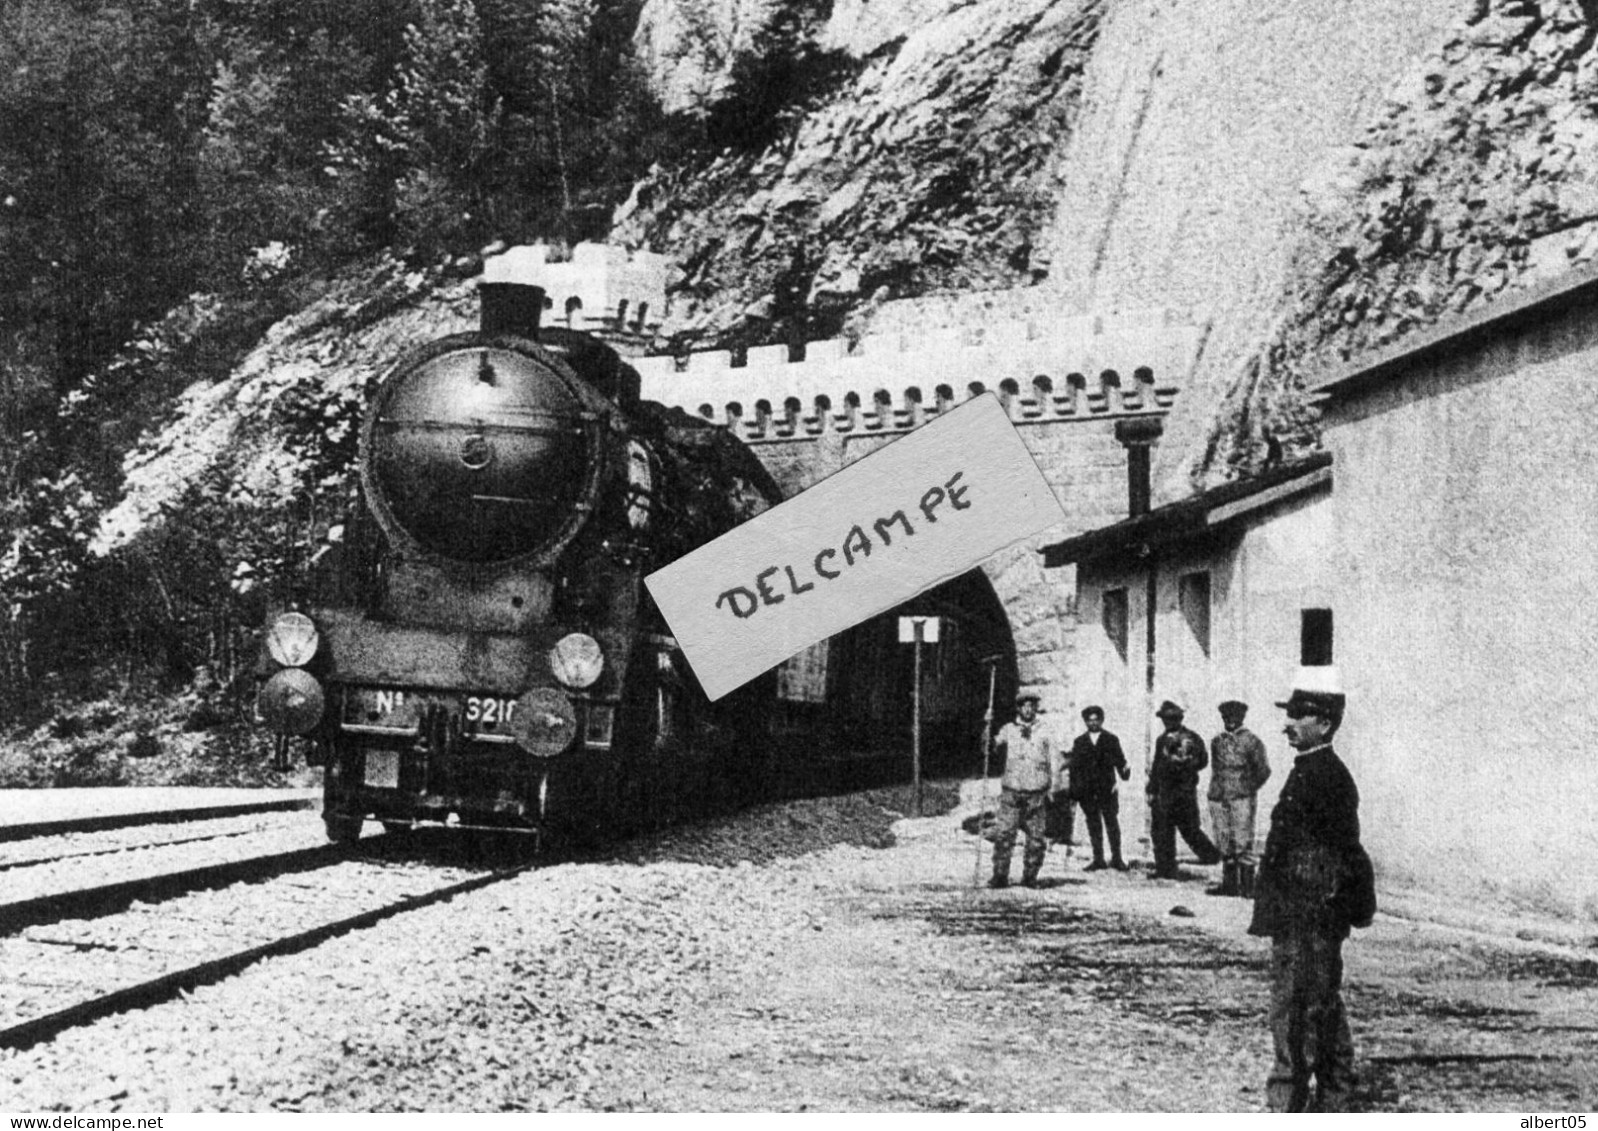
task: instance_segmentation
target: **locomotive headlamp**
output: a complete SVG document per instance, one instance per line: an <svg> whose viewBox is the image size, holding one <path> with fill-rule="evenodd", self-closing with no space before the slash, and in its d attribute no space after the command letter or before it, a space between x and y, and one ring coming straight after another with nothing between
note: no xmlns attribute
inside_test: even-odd
<svg viewBox="0 0 1598 1131"><path fill-rule="evenodd" d="M549 657L552 673L557 680L568 687L584 689L590 686L598 679L603 667L603 654L597 640L583 633L573 633L564 637L550 650Z"/></svg>
<svg viewBox="0 0 1598 1131"><path fill-rule="evenodd" d="M535 688L518 697L512 712L511 733L519 746L536 757L545 758L555 757L570 747L577 732L577 716L566 694L552 688Z"/></svg>
<svg viewBox="0 0 1598 1131"><path fill-rule="evenodd" d="M319 635L313 621L302 613L284 613L276 618L268 632L266 644L269 653L274 660L286 667L300 667L308 663L315 654L319 641Z"/></svg>
<svg viewBox="0 0 1598 1131"><path fill-rule="evenodd" d="M325 705L325 695L319 682L307 672L297 668L285 668L272 676L261 688L257 702L258 710L263 721L274 732L287 735L304 735L315 729L322 717Z"/></svg>

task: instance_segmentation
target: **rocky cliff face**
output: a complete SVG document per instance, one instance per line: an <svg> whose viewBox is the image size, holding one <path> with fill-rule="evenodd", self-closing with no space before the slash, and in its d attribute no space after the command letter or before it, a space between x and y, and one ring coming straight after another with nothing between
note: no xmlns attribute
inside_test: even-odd
<svg viewBox="0 0 1598 1131"><path fill-rule="evenodd" d="M1123 0L1112 7L1086 74L1082 113L1059 154L1051 281L1066 309L1112 310L1153 306L1191 308L1210 328L1206 348L1156 456L1157 495L1166 500L1189 492L1197 480L1223 477L1237 469L1208 452L1218 405L1232 389L1248 383L1253 360L1281 317L1281 296L1291 288L1302 229L1300 187L1334 153L1356 141L1388 92L1469 5L1435 0L1339 0L1331 4L1290 0L1265 6L1245 0L1175 3L1166 0ZM1273 429L1300 445L1314 441L1291 406L1247 397L1227 407L1223 431ZM1248 446L1248 458L1263 458L1264 444Z"/></svg>
<svg viewBox="0 0 1598 1131"><path fill-rule="evenodd" d="M983 0L893 8L898 18L841 7L820 39L858 59L858 72L763 153L733 153L654 172L619 215L614 239L670 252L681 266L670 329L693 340L719 342L830 335L863 302L935 290L1024 285L1048 275L1039 238L1056 210L1049 172L1062 138L1069 137L1104 6L1103 0ZM669 57L673 49L657 43L650 53Z"/></svg>
<svg viewBox="0 0 1598 1131"><path fill-rule="evenodd" d="M1102 3L864 4L836 6L821 39L860 60L862 73L770 151L656 172L618 224L617 237L671 253L684 265L673 328L703 340L759 340L871 323L883 298L1013 287L1025 308L1104 313L1156 307L1190 309L1210 327L1206 349L1158 456L1159 495L1167 499L1315 444L1314 418L1296 393L1304 374L1588 259L1598 244L1592 11L1577 0L1342 0L1335 4L1106 0Z"/></svg>
<svg viewBox="0 0 1598 1131"><path fill-rule="evenodd" d="M1598 249L1598 16L1580 0L1294 0L1265 9L1244 0L900 0L841 0L814 33L817 46L852 61L840 83L763 152L692 156L652 172L616 217L614 240L671 254L680 268L666 331L695 344L751 344L918 322L1167 308L1191 309L1209 325L1205 346L1156 458L1160 502L1315 444L1315 418L1297 393L1305 374L1585 261ZM112 541L136 529L209 459L260 479L281 442L274 423L236 421L273 402L261 382L313 386L347 418L376 356L470 318L463 286L386 268L275 329L230 381L190 394L173 425L130 461L130 500L113 514ZM639 38L679 97L720 84L741 31L769 19L773 0L682 7L683 0L653 0ZM678 74L670 60L693 59L695 36L727 47ZM916 318L887 300L919 295Z"/></svg>
<svg viewBox="0 0 1598 1131"><path fill-rule="evenodd" d="M645 0L633 40L636 53L663 108L674 114L700 114L727 91L737 59L759 51L761 34L783 13L803 10L785 0ZM961 5L945 0L834 0L823 15L817 11L808 30L819 50L860 62L939 20Z"/></svg>
<svg viewBox="0 0 1598 1131"><path fill-rule="evenodd" d="M1185 494L1194 480L1234 474L1265 450L1260 429L1283 432L1291 445L1313 444L1313 426L1280 382L1260 381L1259 360L1286 317L1281 307L1301 268L1302 184L1358 139L1386 94L1473 4L1414 0L1343 0L1334 8L1295 2L1265 8L1240 0L1191 5L1159 0L856 3L836 6L818 39L860 61L860 73L769 151L656 171L620 218L616 238L667 252L684 265L670 328L694 340L732 343L831 334L851 325L869 327L885 298L1026 287L1013 303L1068 314L1154 308L1191 309L1210 326L1209 345L1160 454L1161 495ZM682 11L683 0L652 0L639 38L650 57L684 56L663 13ZM754 19L747 0L724 10L729 21ZM716 85L702 68L690 72L701 89ZM683 87L661 72L662 90Z"/></svg>
<svg viewBox="0 0 1598 1131"><path fill-rule="evenodd" d="M1275 303L1276 324L1223 404L1204 456L1211 467L1247 468L1262 442L1261 419L1234 426L1250 404L1287 402L1304 375L1395 342L1423 327L1491 302L1511 289L1538 283L1591 260L1598 248L1598 67L1593 8L1575 1L1482 0L1404 75L1354 144L1330 152L1306 184L1290 285Z"/></svg>

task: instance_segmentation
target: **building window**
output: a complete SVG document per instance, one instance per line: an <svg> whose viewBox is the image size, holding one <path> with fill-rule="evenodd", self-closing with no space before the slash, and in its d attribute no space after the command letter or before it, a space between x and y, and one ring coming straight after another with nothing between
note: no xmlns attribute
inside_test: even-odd
<svg viewBox="0 0 1598 1131"><path fill-rule="evenodd" d="M1211 595L1210 576L1209 572L1196 572L1181 575L1179 579L1179 604L1182 615L1203 655L1208 657L1210 653L1210 601Z"/></svg>
<svg viewBox="0 0 1598 1131"><path fill-rule="evenodd" d="M1301 611L1301 624L1300 663L1304 666L1324 666L1333 664L1333 610L1325 608L1306 608Z"/></svg>
<svg viewBox="0 0 1598 1131"><path fill-rule="evenodd" d="M1102 607L1101 612L1104 631L1123 663L1128 659L1128 632L1129 610L1128 590L1124 588L1105 590L1102 595Z"/></svg>

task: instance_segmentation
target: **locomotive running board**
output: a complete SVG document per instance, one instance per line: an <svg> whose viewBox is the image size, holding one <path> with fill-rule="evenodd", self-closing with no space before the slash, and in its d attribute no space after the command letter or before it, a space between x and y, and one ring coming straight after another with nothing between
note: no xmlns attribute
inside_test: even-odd
<svg viewBox="0 0 1598 1131"><path fill-rule="evenodd" d="M341 733L347 734L380 737L415 738L417 733L416 727L395 727L372 724L350 723L340 722L338 726ZM462 735L463 740L489 745L507 746L516 744L516 740L513 736L488 733L471 733Z"/></svg>

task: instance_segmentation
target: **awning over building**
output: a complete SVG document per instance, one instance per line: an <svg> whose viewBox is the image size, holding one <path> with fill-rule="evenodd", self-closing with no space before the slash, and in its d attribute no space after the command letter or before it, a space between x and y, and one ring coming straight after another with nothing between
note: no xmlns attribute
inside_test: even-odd
<svg viewBox="0 0 1598 1131"><path fill-rule="evenodd" d="M1100 529L1090 531L1043 548L1045 568L1123 556L1139 559L1164 548L1213 536L1258 511L1286 499L1331 486L1332 455L1325 452L1280 466L1252 477L1227 484Z"/></svg>

